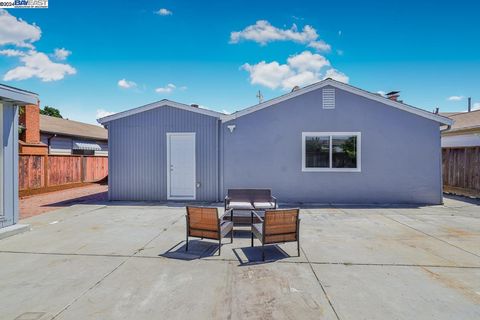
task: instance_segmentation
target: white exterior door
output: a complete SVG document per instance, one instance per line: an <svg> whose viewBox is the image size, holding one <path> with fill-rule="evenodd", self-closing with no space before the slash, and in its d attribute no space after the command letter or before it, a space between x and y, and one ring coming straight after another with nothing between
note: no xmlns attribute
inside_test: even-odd
<svg viewBox="0 0 480 320"><path fill-rule="evenodd" d="M196 179L195 166L196 162L195 157L195 133L167 133L167 199L176 200L194 200L196 197Z"/></svg>

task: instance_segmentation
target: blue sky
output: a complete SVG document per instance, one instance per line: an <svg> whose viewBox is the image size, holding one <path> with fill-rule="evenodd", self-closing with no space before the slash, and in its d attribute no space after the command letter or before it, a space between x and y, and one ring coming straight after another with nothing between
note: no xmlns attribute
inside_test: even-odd
<svg viewBox="0 0 480 320"><path fill-rule="evenodd" d="M437 106L443 111L461 111L466 109L466 97L470 95L480 108L480 24L478 20L480 5L470 1L445 2L441 1L287 1L187 1L120 0L98 2L87 6L85 2L50 1L48 9L11 9L0 14L0 82L40 93L41 105L57 106L67 118L93 123L98 115L125 110L165 98L189 104L194 103L219 111L231 112L255 104L258 89L267 100L289 91L296 84L303 85L320 80L329 75L371 92L400 90L402 99L407 103L430 110Z"/></svg>

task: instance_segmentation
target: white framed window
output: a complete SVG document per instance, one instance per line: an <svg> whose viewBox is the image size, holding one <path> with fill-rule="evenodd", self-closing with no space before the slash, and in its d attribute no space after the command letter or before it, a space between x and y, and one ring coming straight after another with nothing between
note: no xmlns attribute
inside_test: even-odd
<svg viewBox="0 0 480 320"><path fill-rule="evenodd" d="M302 172L361 172L361 132L302 132Z"/></svg>

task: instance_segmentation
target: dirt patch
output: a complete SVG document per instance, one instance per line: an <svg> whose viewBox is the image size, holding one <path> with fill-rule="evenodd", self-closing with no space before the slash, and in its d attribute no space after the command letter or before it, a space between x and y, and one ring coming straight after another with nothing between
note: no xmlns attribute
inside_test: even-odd
<svg viewBox="0 0 480 320"><path fill-rule="evenodd" d="M474 236L475 234L464 230L450 227L449 226L446 230L448 234L457 237L465 237Z"/></svg>
<svg viewBox="0 0 480 320"><path fill-rule="evenodd" d="M469 299L475 303L480 304L480 295L473 290L473 289L468 287L464 284L456 279L453 278L446 275L437 273L432 271L425 267L422 267L422 270L426 272L431 278L439 282L443 285L449 288L453 289Z"/></svg>

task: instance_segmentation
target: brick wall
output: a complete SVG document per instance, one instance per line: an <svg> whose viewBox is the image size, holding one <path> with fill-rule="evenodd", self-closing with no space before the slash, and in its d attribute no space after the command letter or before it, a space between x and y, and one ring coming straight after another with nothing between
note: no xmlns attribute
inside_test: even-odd
<svg viewBox="0 0 480 320"><path fill-rule="evenodd" d="M40 115L40 110L38 105L26 105L24 108L24 112L20 116L20 124L25 127L19 139L27 143L40 143L40 126L39 122L40 120L39 113Z"/></svg>

